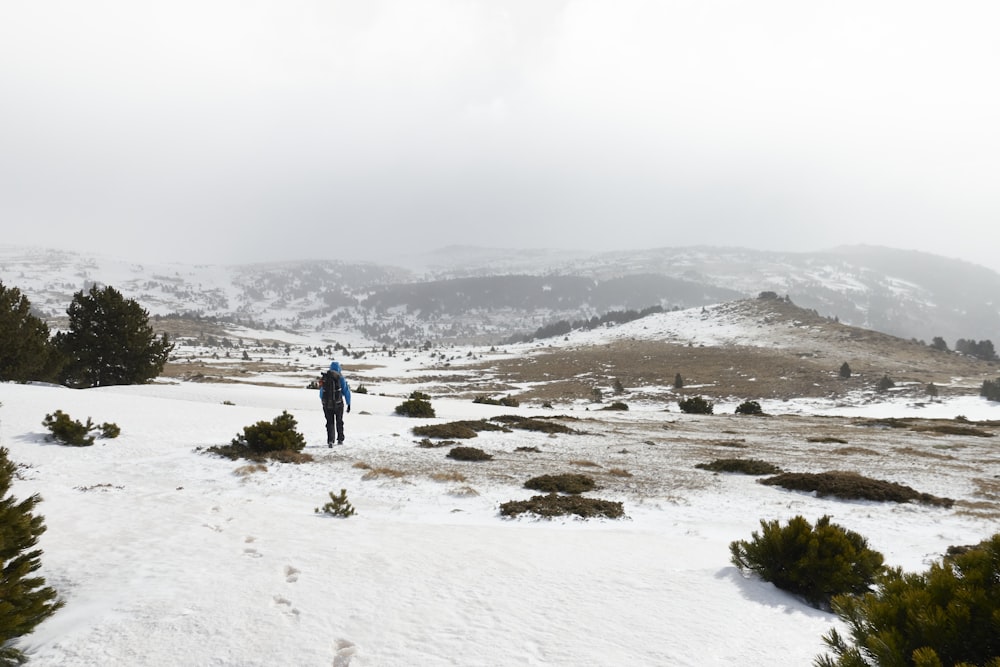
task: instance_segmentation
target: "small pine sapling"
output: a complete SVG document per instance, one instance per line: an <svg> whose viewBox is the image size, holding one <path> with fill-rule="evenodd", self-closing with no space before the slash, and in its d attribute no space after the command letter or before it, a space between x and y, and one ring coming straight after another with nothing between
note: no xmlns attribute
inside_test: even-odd
<svg viewBox="0 0 1000 667"><path fill-rule="evenodd" d="M315 508L315 513L324 513L341 518L347 518L356 514L356 510L347 499L346 489L341 489L340 494L334 494L331 490L329 493L330 501L324 504L323 508Z"/></svg>
<svg viewBox="0 0 1000 667"><path fill-rule="evenodd" d="M95 430L99 431L101 437L109 439L117 438L120 434L121 430L117 424L106 422L96 426L89 416L85 424L74 420L66 413L56 409L54 413L46 415L42 423L51 433L53 439L65 445L81 447L94 445L95 436L90 434Z"/></svg>

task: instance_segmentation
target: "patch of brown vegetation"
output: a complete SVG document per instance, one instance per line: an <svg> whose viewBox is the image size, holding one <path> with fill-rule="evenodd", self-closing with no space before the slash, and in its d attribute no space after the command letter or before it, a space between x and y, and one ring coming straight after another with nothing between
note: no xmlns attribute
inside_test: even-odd
<svg viewBox="0 0 1000 667"><path fill-rule="evenodd" d="M934 452L917 449L913 447L908 446L906 447L898 447L894 448L894 452L901 455L914 456L939 460L956 460L955 456L947 454L942 454Z"/></svg>
<svg viewBox="0 0 1000 667"><path fill-rule="evenodd" d="M400 478L406 476L405 472L397 469L386 467L379 467L375 468L371 468L362 476L362 480L366 481L383 477L396 478Z"/></svg>
<svg viewBox="0 0 1000 667"><path fill-rule="evenodd" d="M438 482L464 482L468 480L465 475L456 471L450 471L448 472L435 472L430 475L431 479Z"/></svg>
<svg viewBox="0 0 1000 667"><path fill-rule="evenodd" d="M949 423L935 423L933 424L919 424L911 426L911 430L919 432L926 432L936 434L981 437L994 437L994 433L983 429L965 425Z"/></svg>
<svg viewBox="0 0 1000 667"><path fill-rule="evenodd" d="M785 473L758 481L766 485L779 486L788 490L814 492L820 497L833 496L838 498L903 503L913 501L936 506L951 507L955 501L951 499L938 497L924 493L920 493L908 486L886 481L866 477L854 472L844 471L832 471L821 473Z"/></svg>
<svg viewBox="0 0 1000 667"><path fill-rule="evenodd" d="M841 438L830 436L817 436L807 438L807 442L817 443L848 444L848 441Z"/></svg>
<svg viewBox="0 0 1000 667"><path fill-rule="evenodd" d="M831 451L832 454L848 456L846 455L860 455L881 456L885 455L883 453L867 448L856 446L850 446L846 447L842 447Z"/></svg>
<svg viewBox="0 0 1000 667"><path fill-rule="evenodd" d="M624 517L624 511L622 503L618 502L574 496L564 496L556 494L534 496L526 501L511 501L501 504L500 509L501 516L514 517L524 514L529 514L544 518L550 518L555 516L574 515L584 518L601 517L615 519Z"/></svg>
<svg viewBox="0 0 1000 667"><path fill-rule="evenodd" d="M564 473L555 475L547 474L534 477L526 481L524 485L525 488L546 493L559 493L578 494L593 490L596 486L594 479L585 475L573 473Z"/></svg>
<svg viewBox="0 0 1000 667"><path fill-rule="evenodd" d="M492 421L498 421L507 425L511 428L553 434L569 434L576 433L575 430L549 417L543 418L539 418L525 417L517 415L505 415L492 418Z"/></svg>
<svg viewBox="0 0 1000 667"><path fill-rule="evenodd" d="M701 463L694 465L697 468L715 472L736 473L750 475L762 475L778 473L782 472L781 468L765 461L757 459L717 459L708 463Z"/></svg>

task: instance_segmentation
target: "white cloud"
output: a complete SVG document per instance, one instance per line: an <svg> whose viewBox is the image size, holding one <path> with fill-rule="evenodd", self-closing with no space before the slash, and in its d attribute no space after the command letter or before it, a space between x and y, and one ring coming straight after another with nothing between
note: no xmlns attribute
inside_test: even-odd
<svg viewBox="0 0 1000 667"><path fill-rule="evenodd" d="M174 259L259 259L302 251L275 248L274 233L321 239L336 224L340 246L366 257L448 243L492 243L499 227L510 245L565 245L618 248L719 242L785 249L817 249L843 242L883 243L959 256L1000 268L988 249L1000 208L995 192L1000 94L990 83L1000 59L991 30L1000 11L984 1L947 9L931 3L661 2L404 2L178 3L156 6L108 0L98 3L31 3L5 8L0 21L0 81L10 102L0 107L0 212L12 242L64 241ZM149 245L147 228L168 224L178 238ZM212 241L194 248L185 235Z"/></svg>

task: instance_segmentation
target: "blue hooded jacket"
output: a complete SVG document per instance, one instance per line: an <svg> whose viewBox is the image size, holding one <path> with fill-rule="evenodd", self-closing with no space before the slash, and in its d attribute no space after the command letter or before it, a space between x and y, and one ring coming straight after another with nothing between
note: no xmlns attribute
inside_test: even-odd
<svg viewBox="0 0 1000 667"><path fill-rule="evenodd" d="M346 406L351 406L351 393L347 382L343 375L340 364L336 361L332 361L329 367L329 369L341 374L341 390ZM321 384L319 394L321 401L323 397L323 388Z"/></svg>

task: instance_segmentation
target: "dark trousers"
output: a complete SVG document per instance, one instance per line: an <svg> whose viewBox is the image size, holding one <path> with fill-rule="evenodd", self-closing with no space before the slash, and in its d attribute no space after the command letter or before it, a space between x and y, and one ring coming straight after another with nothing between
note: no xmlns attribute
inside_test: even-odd
<svg viewBox="0 0 1000 667"><path fill-rule="evenodd" d="M345 439L343 415L344 413L344 404L340 403L333 407L324 406L324 413L326 421L326 426L328 443L336 442L341 442Z"/></svg>

